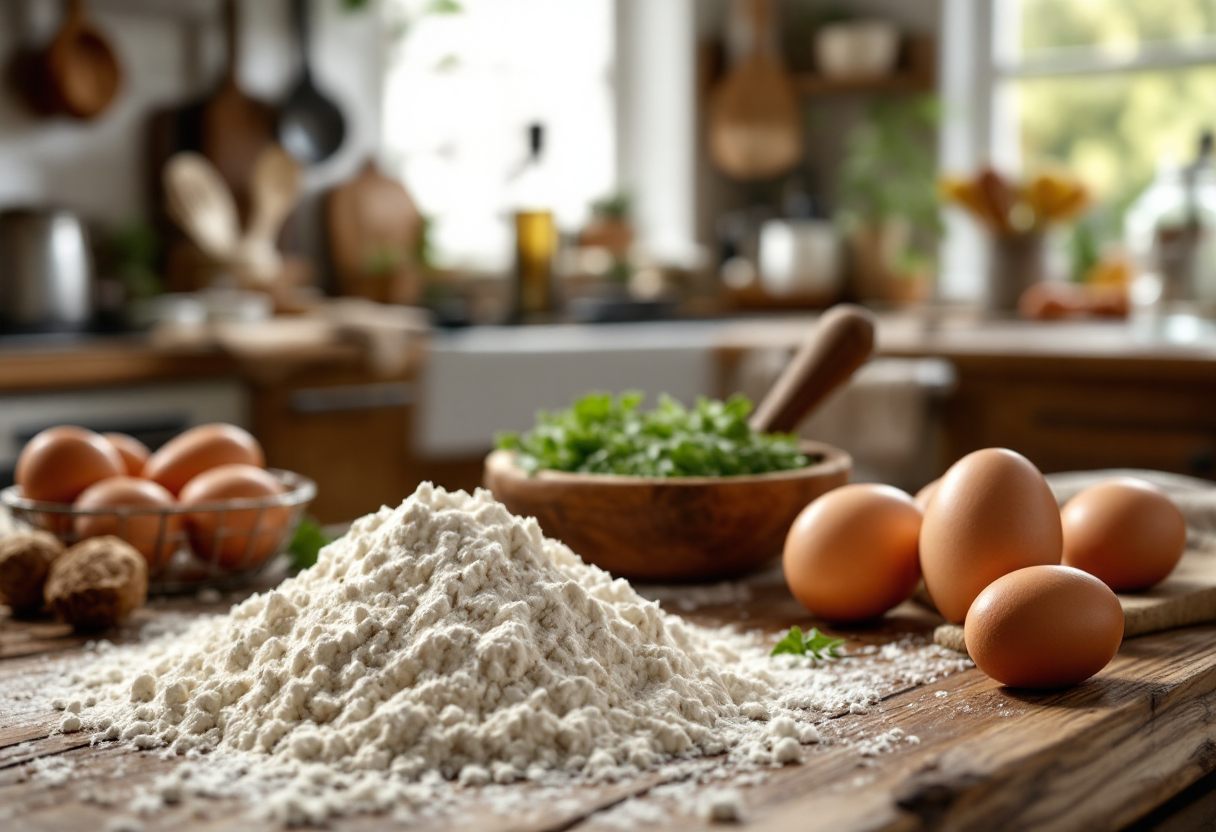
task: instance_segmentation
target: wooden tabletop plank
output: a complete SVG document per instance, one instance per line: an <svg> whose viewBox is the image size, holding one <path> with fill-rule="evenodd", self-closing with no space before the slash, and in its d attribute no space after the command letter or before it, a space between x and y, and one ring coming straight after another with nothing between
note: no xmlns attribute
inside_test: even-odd
<svg viewBox="0 0 1216 832"><path fill-rule="evenodd" d="M1129 641L1114 662L1095 679L1069 691L1036 694L1010 691L973 670L887 699L868 714L843 716L831 730L843 738L857 731L871 735L898 728L919 741L896 743L893 752L870 759L860 756L855 746L838 745L812 749L804 763L772 772L764 783L744 791L745 815L756 830L849 830L853 832L893 832L905 830L1118 830L1216 767L1216 657L1208 648L1216 629L1208 626ZM702 828L704 820L678 811L667 828Z"/></svg>
<svg viewBox="0 0 1216 832"><path fill-rule="evenodd" d="M1210 649L1216 626L1208 625L1127 640L1116 659L1094 680L1068 691L1040 695L1006 690L974 670L892 694L864 714L830 714L820 722L826 743L804 747L802 764L762 770L762 783L740 787L749 829L772 830L792 828L867 832L905 830L1119 829L1216 767L1216 652ZM0 807L30 829L63 830L100 826L125 813L130 793L174 768L177 762L108 742L90 747L88 735L53 733L62 715L36 700L16 702L0 721ZM702 828L707 825L694 809L698 801L732 783L735 777L694 788L669 784L656 774L619 785L574 790L572 802L539 806L503 817L474 797L456 817L429 821L421 827L502 830L600 829L631 812L657 811L672 828ZM773 632L793 622L812 624L778 583L753 586L741 600L685 612L704 624L735 622ZM269 828L247 822L245 808L229 801L208 801L143 820L148 829L206 829ZM0 696L68 664L85 651L75 643L59 651L0 660ZM881 643L911 632L928 636L939 619L915 605L905 605L880 626L855 633L854 645ZM895 728L918 740L895 742L890 752L864 757L859 744ZM200 605L191 598L158 603L143 624L178 609L221 611L229 604ZM61 764L71 767L71 790L48 783L36 766ZM337 829L381 828L385 818L360 818L338 822ZM88 801L92 792L112 794L111 806ZM665 600L669 610L679 610L679 590ZM44 625L8 621L5 629ZM139 638L138 626L115 637Z"/></svg>

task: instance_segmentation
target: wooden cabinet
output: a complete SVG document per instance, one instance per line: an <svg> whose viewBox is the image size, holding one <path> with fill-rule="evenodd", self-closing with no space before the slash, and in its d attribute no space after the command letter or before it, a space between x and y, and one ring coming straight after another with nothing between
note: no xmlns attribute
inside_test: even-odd
<svg viewBox="0 0 1216 832"><path fill-rule="evenodd" d="M407 372L392 378L378 378L354 369L318 370L300 378L253 385L252 428L266 450L269 465L299 472L318 482L318 494L309 511L323 523L349 521L386 505L395 506L412 493L419 483L427 479L445 487L470 489L481 484L481 459L435 461L417 459L412 446L416 372L412 366Z"/></svg>
<svg viewBox="0 0 1216 832"><path fill-rule="evenodd" d="M959 383L944 408L944 466L971 450L993 446L1008 447L1026 455L1044 472L1117 467L1148 468L1216 479L1216 362L1006 357L954 357Z"/></svg>

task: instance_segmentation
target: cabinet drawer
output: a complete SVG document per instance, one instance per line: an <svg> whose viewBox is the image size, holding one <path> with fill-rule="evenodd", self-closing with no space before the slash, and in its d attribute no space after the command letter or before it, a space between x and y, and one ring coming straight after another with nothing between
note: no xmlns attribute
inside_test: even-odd
<svg viewBox="0 0 1216 832"><path fill-rule="evenodd" d="M1037 383L1026 381L963 380L949 413L948 452L956 455L985 446L1005 446L1023 453L1045 471L1117 467L1140 467L1211 477L1216 475L1216 391L1196 385L1133 383Z"/></svg>

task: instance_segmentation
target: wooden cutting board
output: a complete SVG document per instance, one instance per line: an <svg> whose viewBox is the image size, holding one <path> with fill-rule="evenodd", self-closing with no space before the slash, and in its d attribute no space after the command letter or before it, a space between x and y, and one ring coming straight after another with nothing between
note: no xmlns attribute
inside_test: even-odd
<svg viewBox="0 0 1216 832"><path fill-rule="evenodd" d="M1189 548L1174 571L1165 581L1144 592L1117 594L1125 614L1124 639L1216 620L1216 550ZM939 645L966 653L962 625L944 624L935 629L934 639ZM916 600L931 606L926 594L919 592Z"/></svg>
<svg viewBox="0 0 1216 832"><path fill-rule="evenodd" d="M240 43L239 39L236 0L226 0L223 7L225 32L227 44L227 62L223 79L220 86L203 107L200 127L201 131L200 144L202 152L217 168L232 191L243 219L248 216L250 185L255 162L262 150L275 140L275 111L269 104L249 96L240 88L237 75Z"/></svg>
<svg viewBox="0 0 1216 832"><path fill-rule="evenodd" d="M770 0L744 0L750 21L752 42L750 52L733 68L713 92L709 104L709 148L711 157L720 170L737 180L750 181L768 179L791 170L802 158L802 137L800 104L791 80L769 41L772 33Z"/></svg>
<svg viewBox="0 0 1216 832"><path fill-rule="evenodd" d="M384 303L415 303L420 299L421 279L416 256L422 231L422 217L402 183L384 174L372 160L368 160L355 177L333 189L326 199L326 218L331 256L340 294L367 298Z"/></svg>

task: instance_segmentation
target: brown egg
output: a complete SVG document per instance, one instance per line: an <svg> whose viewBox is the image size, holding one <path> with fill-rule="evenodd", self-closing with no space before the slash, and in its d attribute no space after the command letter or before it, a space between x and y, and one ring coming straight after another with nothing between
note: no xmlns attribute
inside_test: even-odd
<svg viewBox="0 0 1216 832"><path fill-rule="evenodd" d="M89 486L103 479L123 474L126 468L117 450L99 434L79 427L61 426L44 430L31 439L21 451L16 466L15 479L25 497L35 500L59 503L71 503Z"/></svg>
<svg viewBox="0 0 1216 832"><path fill-rule="evenodd" d="M953 465L942 478L925 515L920 535L920 559L927 590L940 613L951 622L962 623L974 598L997 578L1026 566L1060 564L1062 536L1059 507L1040 472L1025 457L1006 449L984 449L967 455Z"/></svg>
<svg viewBox="0 0 1216 832"><path fill-rule="evenodd" d="M103 437L113 445L122 458L128 475L134 477L138 477L142 475L143 468L150 455L150 450L144 443L134 437L121 433L103 433Z"/></svg>
<svg viewBox="0 0 1216 832"><path fill-rule="evenodd" d="M242 428L228 424L217 423L199 426L186 431L168 442L149 457L144 467L143 476L160 484L174 494L178 494L187 482L205 471L222 465L241 464L264 467L265 461L263 450L255 438Z"/></svg>
<svg viewBox="0 0 1216 832"><path fill-rule="evenodd" d="M1007 686L1025 688L1056 688L1080 683L1104 668L1115 655L1123 638L1124 614L1116 595L1103 583L1088 573L1067 566L1030 566L999 577L977 597L966 617L964 633L968 654L985 674Z"/></svg>
<svg viewBox="0 0 1216 832"><path fill-rule="evenodd" d="M161 509L170 508L176 505L172 495L160 485L145 479L128 476L116 476L94 483L80 495L73 507L79 510L96 510L127 507L132 512L95 515L78 515L75 519L76 532L81 539L109 535L121 538L142 554L151 569L166 563L177 548L181 539L182 515L161 513Z"/></svg>
<svg viewBox="0 0 1216 832"><path fill-rule="evenodd" d="M187 525L193 550L199 558L227 569L244 569L258 565L277 552L291 518L291 509L287 507L271 507L262 509L202 510L187 515ZM265 470L251 465L233 464L211 469L192 479L181 491L180 504L189 507L202 506L234 500L261 499L284 493L286 489L274 476Z"/></svg>
<svg viewBox="0 0 1216 832"><path fill-rule="evenodd" d="M1116 592L1146 589L1166 578L1179 562L1186 548L1187 529L1184 515L1166 495L1146 481L1128 477L1108 480L1085 489L1069 500L1062 511L1063 537L1063 563L1094 575Z"/></svg>
<svg viewBox="0 0 1216 832"><path fill-rule="evenodd" d="M935 494L942 480L938 478L923 486L915 495L914 500L923 510L927 509Z"/></svg>
<svg viewBox="0 0 1216 832"><path fill-rule="evenodd" d="M917 550L922 513L910 495L886 485L857 484L840 487L817 498L800 513L787 536L782 560L787 583L794 597L814 615L832 621L859 621L876 618L911 596L920 578Z"/></svg>

